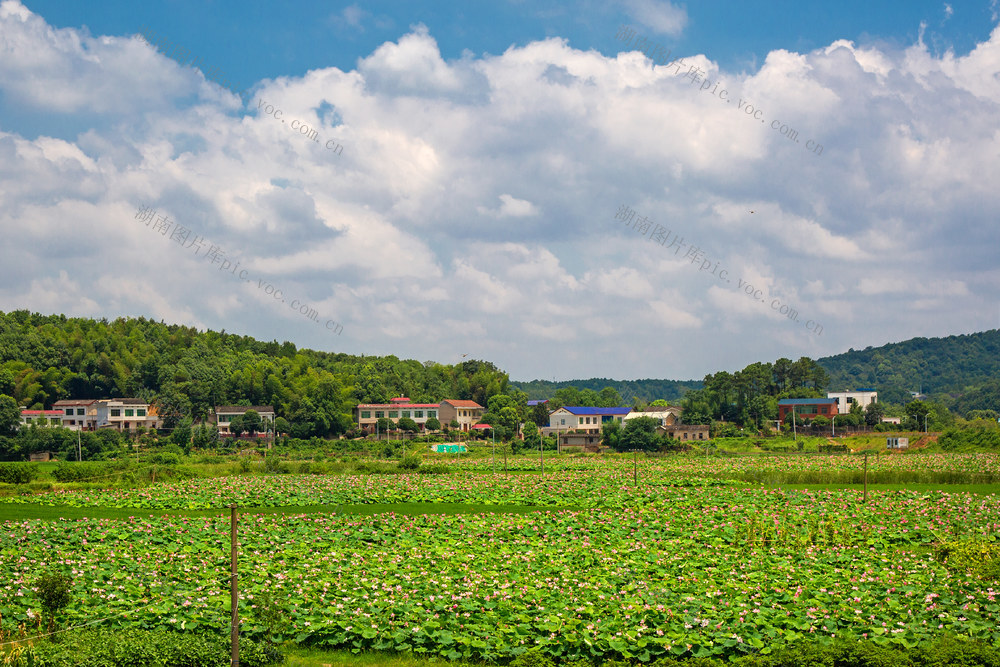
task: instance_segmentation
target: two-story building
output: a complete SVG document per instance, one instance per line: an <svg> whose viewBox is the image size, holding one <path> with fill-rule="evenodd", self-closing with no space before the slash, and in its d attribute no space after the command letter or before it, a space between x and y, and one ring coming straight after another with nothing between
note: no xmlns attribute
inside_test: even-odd
<svg viewBox="0 0 1000 667"><path fill-rule="evenodd" d="M99 401L108 411L107 421L109 426L123 432L134 431L139 428L155 429L161 427L161 422L154 406L141 399L131 398L114 398L104 401Z"/></svg>
<svg viewBox="0 0 1000 667"><path fill-rule="evenodd" d="M549 426L546 432L570 430L600 431L605 423L612 421L622 422L632 410L627 407L611 407L607 408L572 406L565 406L551 412L549 416Z"/></svg>
<svg viewBox="0 0 1000 667"><path fill-rule="evenodd" d="M470 431L474 425L480 423L485 408L472 400L458 399L448 399L440 402L440 420L443 425L450 425L453 420L459 423L458 429L462 431Z"/></svg>
<svg viewBox="0 0 1000 667"><path fill-rule="evenodd" d="M805 419L813 419L818 416L822 416L832 420L837 414L837 398L803 398L801 399L780 399L778 402L779 420L784 422L786 417L792 414L793 410L796 420Z"/></svg>
<svg viewBox="0 0 1000 667"><path fill-rule="evenodd" d="M836 399L838 403L838 414L849 414L852 405L857 404L863 411L870 403L877 403L877 391L872 388L859 388L854 391L828 392L826 397Z"/></svg>
<svg viewBox="0 0 1000 667"><path fill-rule="evenodd" d="M107 406L102 402L95 399L66 399L57 401L53 405L53 409L62 412L61 425L71 430L81 430L92 431L108 424Z"/></svg>
<svg viewBox="0 0 1000 667"><path fill-rule="evenodd" d="M238 416L242 417L246 411L253 410L260 416L263 426L261 432L265 432L272 428L275 417L275 412L273 406L215 406L213 412L209 417L210 423L214 423L218 428L220 435L231 435L229 427L234 417Z"/></svg>
<svg viewBox="0 0 1000 667"><path fill-rule="evenodd" d="M440 416L440 404L434 403L412 403L408 397L395 397L389 403L373 404L360 404L354 409L355 421L359 428L367 432L374 432L377 421L382 418L387 418L397 423L399 419L406 418L412 419L421 431L425 430L427 420L435 418L444 423Z"/></svg>

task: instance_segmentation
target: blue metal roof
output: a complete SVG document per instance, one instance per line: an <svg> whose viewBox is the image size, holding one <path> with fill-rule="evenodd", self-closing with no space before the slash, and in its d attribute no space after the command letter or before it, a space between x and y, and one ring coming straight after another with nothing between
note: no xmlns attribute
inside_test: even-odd
<svg viewBox="0 0 1000 667"><path fill-rule="evenodd" d="M533 400L528 400L526 404L526 405L530 407L533 406L540 404L544 404L548 402L548 399L538 400Z"/></svg>
<svg viewBox="0 0 1000 667"><path fill-rule="evenodd" d="M569 406L564 406L564 409L575 415L625 415L631 412L631 408L625 407L617 407L603 408L591 407Z"/></svg>
<svg viewBox="0 0 1000 667"><path fill-rule="evenodd" d="M838 402L836 398L805 398L803 399L781 399L778 401L778 405L805 405L828 404L834 404Z"/></svg>

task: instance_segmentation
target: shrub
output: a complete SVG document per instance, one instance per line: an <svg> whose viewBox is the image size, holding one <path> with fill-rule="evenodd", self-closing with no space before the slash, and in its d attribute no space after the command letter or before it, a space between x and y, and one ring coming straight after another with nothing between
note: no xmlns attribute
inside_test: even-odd
<svg viewBox="0 0 1000 667"><path fill-rule="evenodd" d="M412 454L410 454L403 457L397 465L402 469L411 471L416 470L420 467L422 462L421 458Z"/></svg>
<svg viewBox="0 0 1000 667"><path fill-rule="evenodd" d="M31 463L0 463L0 483L13 484L25 484L34 480L38 474L38 468L37 464Z"/></svg>
<svg viewBox="0 0 1000 667"><path fill-rule="evenodd" d="M72 598L72 578L61 572L45 572L35 583L37 589L36 593L45 614L48 618L48 632L52 632L55 625L55 616L68 605Z"/></svg>
<svg viewBox="0 0 1000 667"><path fill-rule="evenodd" d="M953 571L965 573L969 572L975 577L989 581L1000 580L1000 544L990 543L976 539L970 539L947 542L940 545L935 549L935 556L937 560Z"/></svg>
<svg viewBox="0 0 1000 667"><path fill-rule="evenodd" d="M150 461L155 464L176 465L180 463L180 458L177 453L167 452L158 452L151 457Z"/></svg>
<svg viewBox="0 0 1000 667"><path fill-rule="evenodd" d="M230 665L228 636L174 632L169 630L152 630L109 628L61 636L61 643L44 642L34 645L14 664L37 667L52 667L83 664L104 667L132 667L136 665L159 665L165 667L187 667L197 665ZM240 665L244 667L261 667L282 662L284 657L272 646L247 640L241 637L239 642Z"/></svg>

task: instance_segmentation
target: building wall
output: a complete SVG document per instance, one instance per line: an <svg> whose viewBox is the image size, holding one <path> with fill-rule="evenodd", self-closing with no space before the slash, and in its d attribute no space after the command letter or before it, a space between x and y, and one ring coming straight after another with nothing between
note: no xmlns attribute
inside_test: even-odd
<svg viewBox="0 0 1000 667"><path fill-rule="evenodd" d="M838 414L849 414L852 402L859 404L863 410L871 403L877 402L877 391L866 391L856 392L828 392L827 397L838 399Z"/></svg>
<svg viewBox="0 0 1000 667"><path fill-rule="evenodd" d="M459 422L459 429L463 431L469 431L472 426L480 422L483 413L485 408L481 407L475 408L453 406L446 401L440 404L440 414L439 419L444 426L449 425L453 419Z"/></svg>

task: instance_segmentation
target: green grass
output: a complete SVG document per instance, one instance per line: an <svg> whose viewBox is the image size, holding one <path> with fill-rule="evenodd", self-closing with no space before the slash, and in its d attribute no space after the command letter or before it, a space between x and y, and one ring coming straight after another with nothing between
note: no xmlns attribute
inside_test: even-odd
<svg viewBox="0 0 1000 667"><path fill-rule="evenodd" d="M496 505L449 503L400 503L391 504L325 505L255 508L239 508L239 514L280 514L335 513L355 515L369 515L391 513L413 516L428 514L448 514L452 515L486 513L521 514L542 511L557 511L561 509L580 509L575 507L544 507L520 505ZM0 521L49 520L91 518L104 519L127 519L131 517L160 516L192 516L196 517L228 515L229 509L187 510L145 510L128 508L49 506L26 504L0 504Z"/></svg>
<svg viewBox="0 0 1000 667"><path fill-rule="evenodd" d="M312 650L295 647L280 647L281 652L287 657L283 665L290 667L358 667L363 666L386 667L427 667L432 664L453 667L484 664L464 661L452 662L440 657L423 657L406 653L366 652L355 654L348 651L326 651Z"/></svg>

